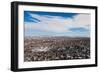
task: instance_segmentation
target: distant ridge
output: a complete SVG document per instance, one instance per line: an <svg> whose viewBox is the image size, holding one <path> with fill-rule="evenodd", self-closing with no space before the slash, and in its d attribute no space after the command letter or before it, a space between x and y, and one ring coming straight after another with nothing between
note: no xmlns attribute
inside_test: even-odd
<svg viewBox="0 0 100 73"><path fill-rule="evenodd" d="M85 38L90 39L90 37L78 37L66 36L26 36L23 38L28 39L61 39L59 38L68 39L87 39Z"/></svg>

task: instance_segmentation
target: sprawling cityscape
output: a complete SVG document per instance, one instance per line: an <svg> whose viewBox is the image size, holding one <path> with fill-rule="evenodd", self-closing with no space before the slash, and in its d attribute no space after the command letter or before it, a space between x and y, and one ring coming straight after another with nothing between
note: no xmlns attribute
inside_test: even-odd
<svg viewBox="0 0 100 73"><path fill-rule="evenodd" d="M40 61L46 61L63 60L71 60L90 59L90 41L91 35L90 37L91 19L91 14L87 13L80 13L62 12L55 12L31 11L24 11L24 60L25 62Z"/></svg>
<svg viewBox="0 0 100 73"><path fill-rule="evenodd" d="M90 57L90 38L82 37L78 38L80 37L65 37L61 36L63 37L25 37L24 44L24 60L25 62L38 61L45 61L60 60L66 60L81 59L89 59Z"/></svg>

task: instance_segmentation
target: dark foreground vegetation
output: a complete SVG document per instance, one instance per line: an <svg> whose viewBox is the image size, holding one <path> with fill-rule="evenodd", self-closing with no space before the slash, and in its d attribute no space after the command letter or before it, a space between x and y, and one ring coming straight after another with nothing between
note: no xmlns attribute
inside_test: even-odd
<svg viewBox="0 0 100 73"><path fill-rule="evenodd" d="M78 38L80 37L76 38L64 37L40 37L36 38L34 37L28 38L30 37L25 37L24 44L24 60L25 62L34 61L44 61L59 60L66 60L81 59L89 59L90 57L90 38L82 37Z"/></svg>

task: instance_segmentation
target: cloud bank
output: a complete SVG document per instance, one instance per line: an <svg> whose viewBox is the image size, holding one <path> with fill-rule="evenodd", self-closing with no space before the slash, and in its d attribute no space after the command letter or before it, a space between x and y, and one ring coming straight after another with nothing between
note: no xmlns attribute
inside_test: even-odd
<svg viewBox="0 0 100 73"><path fill-rule="evenodd" d="M81 35L79 34L83 35L81 34L89 36L90 28L90 21L91 23L90 18L90 14L78 14L74 16L71 18L66 18L62 16L56 16L46 15L42 15L31 13L28 14L31 16L31 21L33 17L33 21L35 17L35 22L24 22L25 24L25 30L31 29L34 30L39 30L44 32L48 32L49 34L49 32L56 33L67 33L65 34L69 33L73 33L71 34L76 33L78 34L76 35ZM82 31L80 30L83 29L85 30ZM79 33L78 31L78 29L80 31ZM81 29L79 29L80 27ZM76 29L77 31L75 31ZM39 20L36 20L37 19ZM73 29L75 30L72 30Z"/></svg>

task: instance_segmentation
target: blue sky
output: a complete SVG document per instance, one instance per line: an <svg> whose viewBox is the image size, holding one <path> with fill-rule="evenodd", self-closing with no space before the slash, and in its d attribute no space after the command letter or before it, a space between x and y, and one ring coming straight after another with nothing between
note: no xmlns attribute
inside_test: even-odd
<svg viewBox="0 0 100 73"><path fill-rule="evenodd" d="M24 18L25 32L25 36L65 36L78 37L76 36L81 37L89 37L90 35L90 14L74 13L69 13L53 12L44 12L24 11Z"/></svg>

